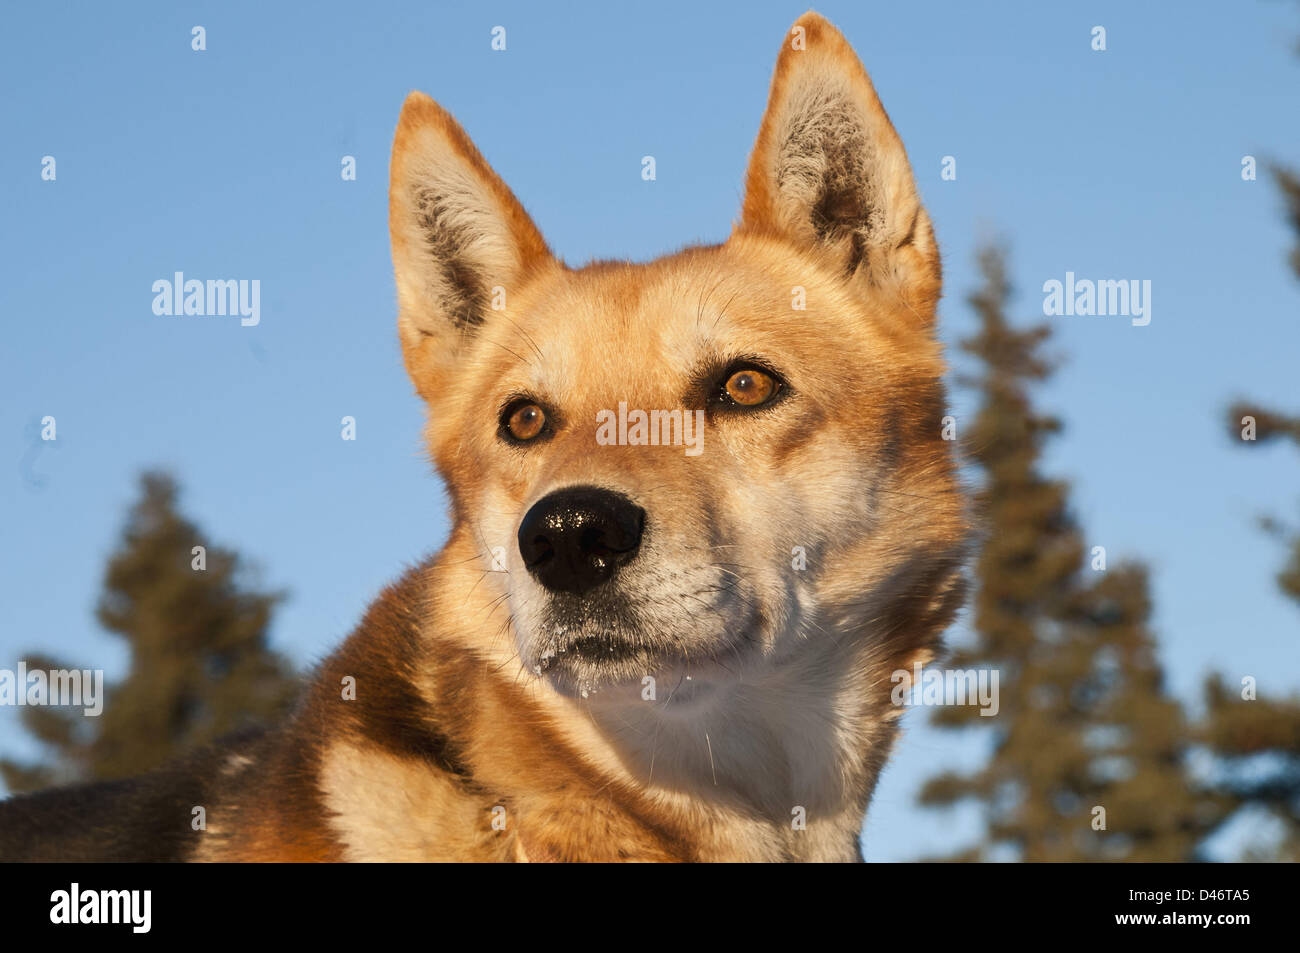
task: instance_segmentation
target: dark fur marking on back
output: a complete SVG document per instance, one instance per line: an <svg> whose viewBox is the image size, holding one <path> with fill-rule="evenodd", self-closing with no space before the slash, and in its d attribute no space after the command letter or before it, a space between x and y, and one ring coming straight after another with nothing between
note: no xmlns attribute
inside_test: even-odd
<svg viewBox="0 0 1300 953"><path fill-rule="evenodd" d="M351 675L357 677L357 700L342 702L353 726L367 740L400 757L420 757L453 777L467 781L471 774L448 735L434 725L438 715L410 679L420 670L422 601L420 570L414 570L386 590L372 606L339 657L331 665L326 677L336 686L342 676ZM455 686L439 686L439 691L455 693Z"/></svg>
<svg viewBox="0 0 1300 953"><path fill-rule="evenodd" d="M212 807L220 769L225 757L261 737L261 731L245 731L139 777L54 788L0 801L0 862L30 861L53 862L178 862L190 859L202 835L192 828L194 807Z"/></svg>

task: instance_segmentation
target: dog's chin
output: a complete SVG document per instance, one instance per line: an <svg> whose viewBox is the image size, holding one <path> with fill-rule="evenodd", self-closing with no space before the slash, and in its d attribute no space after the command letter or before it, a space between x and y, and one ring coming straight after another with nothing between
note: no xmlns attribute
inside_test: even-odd
<svg viewBox="0 0 1300 953"><path fill-rule="evenodd" d="M704 695L706 685L725 682L739 676L759 617L721 611L702 617L676 618L675 625L656 617L651 604L637 606L624 591L612 588L583 598L565 595L551 596L538 616L516 629L521 659L527 669L565 696L613 701L685 701L688 696Z"/></svg>
<svg viewBox="0 0 1300 953"><path fill-rule="evenodd" d="M534 671L543 678L559 693L567 697L616 706L654 704L677 711L696 706L712 698L721 686L736 680L740 662L733 658L725 662L710 653L692 653L689 657L668 651L656 651L611 641L601 636L575 638L565 643L562 651L554 641L539 655Z"/></svg>
<svg viewBox="0 0 1300 953"><path fill-rule="evenodd" d="M532 649L523 651L533 673L545 679L556 691L565 696L615 704L671 703L677 710L712 696L718 687L738 680L747 658L723 637L696 637L688 649L674 645L658 633L588 631L584 628L576 631L564 629L537 632L530 642Z"/></svg>
<svg viewBox="0 0 1300 953"><path fill-rule="evenodd" d="M635 693L643 679L652 671L654 664L650 652L629 647L598 636L584 636L573 640L553 639L544 641L533 670L561 694L575 698L588 698L596 694L614 693L621 696Z"/></svg>

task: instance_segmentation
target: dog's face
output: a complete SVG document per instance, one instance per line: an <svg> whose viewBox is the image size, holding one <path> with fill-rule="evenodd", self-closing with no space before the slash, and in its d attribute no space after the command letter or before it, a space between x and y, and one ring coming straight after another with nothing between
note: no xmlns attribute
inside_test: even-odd
<svg viewBox="0 0 1300 953"><path fill-rule="evenodd" d="M573 271L552 258L533 223L451 118L428 98L413 93L402 113L392 160L391 223L406 364L430 408L429 443L452 493L457 527L479 552L486 583L500 586L521 663L567 693L637 691L647 675L685 699L759 668L797 662L802 644L871 622L901 625L891 614L950 612L935 593L952 581L961 510L942 428L942 363L931 331L939 284L938 252L900 143L851 48L823 19L801 18L779 59L768 109L750 165L743 216L729 241L645 264L601 263Z"/></svg>

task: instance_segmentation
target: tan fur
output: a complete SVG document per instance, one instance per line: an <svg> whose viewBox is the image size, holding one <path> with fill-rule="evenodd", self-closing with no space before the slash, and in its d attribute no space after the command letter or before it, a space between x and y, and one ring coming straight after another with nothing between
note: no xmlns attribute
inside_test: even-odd
<svg viewBox="0 0 1300 953"><path fill-rule="evenodd" d="M209 860L857 860L860 824L902 712L891 703L891 673L932 657L960 599L965 527L950 445L941 439L944 365L932 328L939 289L939 255L900 141L846 40L812 12L798 20L806 49L784 42L747 178L742 214L729 240L646 263L602 262L573 270L554 257L521 206L446 112L419 92L406 100L393 146L390 215L404 361L428 409L427 444L450 493L453 526L445 550L383 593L347 642L321 665L303 707L285 728L216 759L213 785L175 795L168 830L188 823L189 804L206 803L209 825L192 857ZM601 587L618 611L583 610L561 625L546 591L524 565L517 538L525 512L549 493L581 485L619 492L646 512L638 553ZM701 454L670 446L600 445L594 421L623 402L629 409L707 411ZM715 399L718 372L736 359L757 360L786 378L781 399L757 410L728 410ZM502 438L501 409L521 394L548 407L548 438L519 447Z"/></svg>
<svg viewBox="0 0 1300 953"><path fill-rule="evenodd" d="M933 654L938 633L958 604L963 507L940 431L943 365L932 327L939 285L938 253L900 142L851 48L824 19L806 14L804 51L784 45L748 174L743 213L730 241L642 265L601 263L573 271L552 257L526 215L449 115L419 93L406 101L394 146L391 215L404 351L416 388L429 404L428 442L451 493L455 528L429 579L426 674L418 678L431 712L444 700L447 658L463 659L456 732L476 784L491 796L475 807L484 825L494 799L506 808L512 857L532 859L851 859L871 788L891 743L899 710L889 703L889 673ZM658 673L667 693L697 694L674 716L671 701L642 702L639 683L571 698L535 674L543 595L526 573L513 539L523 512L551 490L580 483L617 488L645 506L654 532L623 584L637 593L642 626L674 633L691 660ZM755 354L789 371L799 397L771 415L711 424L697 460L665 447L597 446L593 421L601 409L689 407L689 377L704 358ZM387 811L403 770L350 746L332 751L324 789L350 856L383 851L355 815L367 801ZM454 856L500 856L467 836L464 805L443 788L412 777L399 785L421 795L401 857L438 842ZM507 449L496 436L495 408L516 392L544 398L564 415L558 434L542 448ZM462 267L506 291L505 309L464 318L441 304L447 271L423 253L438 244L459 249ZM416 207L431 196L447 211L432 246ZM790 570L795 546L810 554L806 573ZM791 310L793 286L806 288L807 311ZM507 572L492 571L493 549L508 554ZM792 811L807 811L807 830L792 830Z"/></svg>

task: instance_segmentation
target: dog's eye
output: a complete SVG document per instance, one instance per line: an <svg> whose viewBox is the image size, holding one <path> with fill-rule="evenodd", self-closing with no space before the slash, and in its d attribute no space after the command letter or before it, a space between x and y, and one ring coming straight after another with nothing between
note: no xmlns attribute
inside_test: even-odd
<svg viewBox="0 0 1300 953"><path fill-rule="evenodd" d="M538 436L546 425L546 414L540 406L532 402L520 402L507 409L503 422L505 428L514 439L521 441L528 441Z"/></svg>
<svg viewBox="0 0 1300 953"><path fill-rule="evenodd" d="M772 399L780 389L780 384L774 377L759 369L750 367L737 370L730 374L725 381L724 390L727 397L736 404L747 407L755 407L763 404Z"/></svg>

